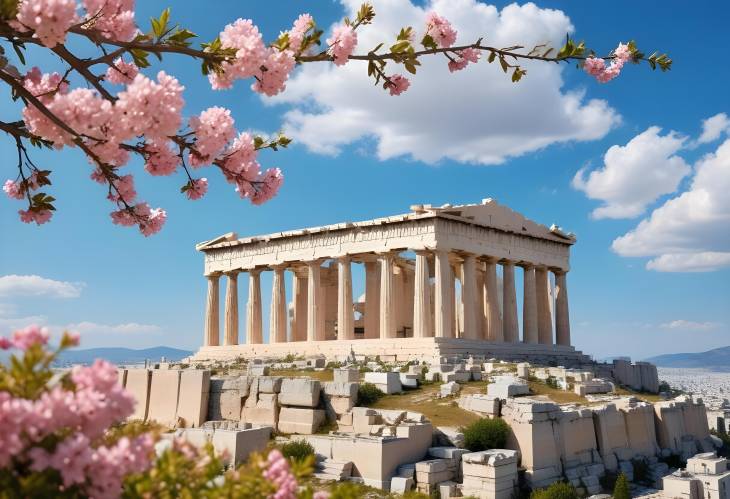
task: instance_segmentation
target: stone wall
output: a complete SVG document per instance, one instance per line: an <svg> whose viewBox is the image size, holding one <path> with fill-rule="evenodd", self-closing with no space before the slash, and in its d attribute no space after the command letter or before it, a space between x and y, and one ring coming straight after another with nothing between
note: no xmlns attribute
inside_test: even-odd
<svg viewBox="0 0 730 499"><path fill-rule="evenodd" d="M652 393L658 393L659 389L659 384L658 373L655 365L645 362L637 362L633 364L629 361L621 359L614 360L612 376L619 384L629 387L637 391L642 391Z"/></svg>

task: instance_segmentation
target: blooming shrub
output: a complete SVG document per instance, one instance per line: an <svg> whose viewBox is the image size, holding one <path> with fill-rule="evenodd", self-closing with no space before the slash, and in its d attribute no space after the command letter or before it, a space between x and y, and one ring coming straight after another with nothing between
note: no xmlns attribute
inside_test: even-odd
<svg viewBox="0 0 730 499"><path fill-rule="evenodd" d="M291 462L276 448L264 456L253 454L243 466L225 471L221 457L216 456L210 444L200 450L181 438L162 438L158 427L148 423L121 423L134 412L134 398L117 383L117 369L106 361L98 360L88 367L78 366L63 372L56 372L50 368L60 352L79 343L79 335L72 333L64 333L57 348L49 348L49 330L34 325L14 332L11 337L0 337L0 350L14 350L7 365L0 363L0 498L119 498L171 498L322 499L330 497L329 492L316 492L303 481L311 473L314 460L313 452L302 452ZM337 486L332 489L332 497L349 498L348 491L338 492Z"/></svg>

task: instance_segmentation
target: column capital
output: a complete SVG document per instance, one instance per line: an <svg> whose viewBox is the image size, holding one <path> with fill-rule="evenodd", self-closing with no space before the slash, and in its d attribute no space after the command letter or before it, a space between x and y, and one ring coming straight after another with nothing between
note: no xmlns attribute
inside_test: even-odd
<svg viewBox="0 0 730 499"><path fill-rule="evenodd" d="M434 250L426 248L427 249L417 249L411 250L417 255L421 255L429 257L433 255L435 252Z"/></svg>
<svg viewBox="0 0 730 499"><path fill-rule="evenodd" d="M242 272L242 270L240 269L234 269L236 270L231 270L223 272L223 276L224 275L227 277L232 277L230 276L237 277L238 274Z"/></svg>
<svg viewBox="0 0 730 499"><path fill-rule="evenodd" d="M307 267L317 267L321 266L321 265L324 260L325 259L318 258L320 259L311 260L303 262L304 263L305 263Z"/></svg>
<svg viewBox="0 0 730 499"><path fill-rule="evenodd" d="M560 268L556 268L552 267L548 269L556 275L563 275L568 273L568 270L567 270Z"/></svg>
<svg viewBox="0 0 730 499"><path fill-rule="evenodd" d="M480 257L479 255L479 260L485 263L495 264L499 263L500 259L497 257L492 256L488 255L481 255Z"/></svg>
<svg viewBox="0 0 730 499"><path fill-rule="evenodd" d="M344 254L346 255L342 255L335 258L339 262L351 262L352 260L352 256L348 254Z"/></svg>
<svg viewBox="0 0 730 499"><path fill-rule="evenodd" d="M278 264L272 265L271 264L270 269L275 271L278 270L287 270L289 267L289 265L285 263L280 263L282 264Z"/></svg>
<svg viewBox="0 0 730 499"><path fill-rule="evenodd" d="M500 263L503 265L516 265L517 262L513 260L507 259L501 259L499 263Z"/></svg>
<svg viewBox="0 0 730 499"><path fill-rule="evenodd" d="M221 277L222 273L218 272L212 272L214 273L205 274L204 277L208 280L210 281L217 280Z"/></svg>

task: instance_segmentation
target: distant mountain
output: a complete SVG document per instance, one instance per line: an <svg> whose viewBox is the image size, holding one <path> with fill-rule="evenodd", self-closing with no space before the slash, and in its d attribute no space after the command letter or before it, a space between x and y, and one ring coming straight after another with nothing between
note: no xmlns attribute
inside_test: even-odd
<svg viewBox="0 0 730 499"><path fill-rule="evenodd" d="M660 355L646 359L646 361L653 363L660 367L691 368L700 368L723 371L730 371L730 346L727 346L703 352L695 353L681 353Z"/></svg>
<svg viewBox="0 0 730 499"><path fill-rule="evenodd" d="M60 355L57 363L61 365L74 364L91 364L95 359L100 358L115 364L120 365L142 364L146 359L155 362L159 362L163 356L168 361L178 361L185 357L192 355L192 351L183 350L164 346L144 349L133 349L117 347L84 349L82 350L67 350Z"/></svg>

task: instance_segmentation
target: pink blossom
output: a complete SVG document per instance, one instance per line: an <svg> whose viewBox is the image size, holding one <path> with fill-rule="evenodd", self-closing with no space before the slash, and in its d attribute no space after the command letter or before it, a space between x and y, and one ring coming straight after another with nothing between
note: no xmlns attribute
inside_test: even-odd
<svg viewBox="0 0 730 499"><path fill-rule="evenodd" d="M83 0L83 4L87 12L87 17L93 20L92 24L93 28L101 32L104 37L109 39L121 41L130 41L137 35L137 28L134 19L134 0Z"/></svg>
<svg viewBox="0 0 730 499"><path fill-rule="evenodd" d="M584 70L598 81L602 83L606 83L617 77L620 73L624 65L631 57L631 51L626 44L619 43L618 47L614 51L614 57L607 68L604 59L591 56L584 61Z"/></svg>
<svg viewBox="0 0 730 499"><path fill-rule="evenodd" d="M477 63L481 54L479 50L471 47L457 52L458 56L455 60L449 61L448 66L450 72L458 71L463 69L470 63Z"/></svg>
<svg viewBox="0 0 730 499"><path fill-rule="evenodd" d="M139 72L139 68L133 62L127 63L120 57L115 60L112 67L111 65L107 70L104 79L110 83L118 85L127 84L133 81L133 80Z"/></svg>
<svg viewBox="0 0 730 499"><path fill-rule="evenodd" d="M219 36L223 48L233 48L237 49L235 61L231 62L223 62L221 73L210 73L209 79L213 89L225 89L230 88L234 80L249 78L258 73L267 56L266 46L258 29L251 20L239 19L233 23L226 26Z"/></svg>
<svg viewBox="0 0 730 499"><path fill-rule="evenodd" d="M341 66L347 63L349 57L353 52L357 44L357 34L351 26L341 25L334 28L331 37L326 40L326 42L330 48L329 50L333 57L334 63Z"/></svg>
<svg viewBox="0 0 730 499"><path fill-rule="evenodd" d="M191 200L196 200L202 198L206 194L208 186L208 182L206 178L202 178L193 180L188 184L189 188L185 192L186 196Z"/></svg>
<svg viewBox="0 0 730 499"><path fill-rule="evenodd" d="M263 472L264 477L275 485L277 490L275 494L270 498L275 499L295 499L298 486L296 479L291 472L289 464L280 451L275 449L270 452L267 458L266 464L266 468Z"/></svg>
<svg viewBox="0 0 730 499"><path fill-rule="evenodd" d="M447 48L452 46L456 40L457 32L451 25L449 21L434 12L429 12L426 17L426 21L425 34L431 36L431 37L439 48Z"/></svg>
<svg viewBox="0 0 730 499"><path fill-rule="evenodd" d="M12 180L8 179L3 186L3 190L10 198L19 200L24 198L24 191L20 182L16 182Z"/></svg>
<svg viewBox="0 0 730 499"><path fill-rule="evenodd" d="M12 348L13 344L11 340L5 337L0 337L0 350L7 350L11 348Z"/></svg>
<svg viewBox="0 0 730 499"><path fill-rule="evenodd" d="M161 230L167 218L166 211L160 208L150 210L149 217L143 222L139 223L140 232L146 237L155 234Z"/></svg>
<svg viewBox="0 0 730 499"><path fill-rule="evenodd" d="M268 55L263 65L265 69L258 74L258 79L251 87L253 91L270 96L276 95L285 89L285 84L289 76L295 65L295 60L292 52L288 50L280 51L271 47L268 51Z"/></svg>
<svg viewBox="0 0 730 499"><path fill-rule="evenodd" d="M18 211L21 221L25 223L30 223L34 222L38 225L42 225L50 220L53 214L51 210L39 210L29 209L27 210L20 210Z"/></svg>
<svg viewBox="0 0 730 499"><path fill-rule="evenodd" d="M112 181L112 183L116 189L112 189L108 196L108 199L115 202L124 201L128 203L133 202L137 194L134 187L134 180L132 175L125 175L116 180Z"/></svg>
<svg viewBox="0 0 730 499"><path fill-rule="evenodd" d="M307 13L304 13L299 16L297 20L294 21L292 29L289 32L289 48L295 52L299 52L302 43L307 31L314 25L314 21L311 15Z"/></svg>
<svg viewBox="0 0 730 499"><path fill-rule="evenodd" d="M68 331L64 333L69 346L78 346L80 342L80 333L73 331Z"/></svg>
<svg viewBox="0 0 730 499"><path fill-rule="evenodd" d="M34 37L38 38L45 47L52 48L65 41L66 33L77 20L75 0L22 0L18 6L17 21L21 26L20 30L30 29L34 31Z"/></svg>
<svg viewBox="0 0 730 499"><path fill-rule="evenodd" d="M281 170L278 168L270 168L265 171L256 187L255 192L250 196L252 204L260 205L274 197L277 193L283 182L283 176Z"/></svg>
<svg viewBox="0 0 730 499"><path fill-rule="evenodd" d="M614 51L614 54L616 58L624 62L628 61L631 57L631 51L627 44L620 43Z"/></svg>
<svg viewBox="0 0 730 499"><path fill-rule="evenodd" d="M230 183L236 183L236 177L241 176L248 180L253 180L258 177L260 170L259 166L256 160L257 153L255 149L253 139L251 135L247 133L241 133L233 142L223 156L221 163L224 175Z"/></svg>
<svg viewBox="0 0 730 499"><path fill-rule="evenodd" d="M145 170L152 175L157 176L164 176L169 175L176 170L180 163L180 158L174 151L170 149L170 143L165 140L150 140L145 146L144 150L147 155L146 157Z"/></svg>
<svg viewBox="0 0 730 499"><path fill-rule="evenodd" d="M190 154L190 164L195 167L211 163L214 159L225 146L235 135L234 121L229 110L218 106L204 110L199 117L190 118L189 125L195 136L195 153Z"/></svg>
<svg viewBox="0 0 730 499"><path fill-rule="evenodd" d="M409 80L401 74L395 74L388 77L389 82L388 80L382 85L385 89L389 90L391 96L395 96L399 95L405 91L409 88L410 84Z"/></svg>
<svg viewBox="0 0 730 499"><path fill-rule="evenodd" d="M44 327L42 328L36 325L30 325L25 328L14 331L12 338L12 343L14 347L21 350L25 350L35 345L46 345L49 338L49 333L48 329Z"/></svg>
<svg viewBox="0 0 730 499"><path fill-rule="evenodd" d="M174 77L168 75L163 71L159 71L156 82L139 73L125 90L118 94L119 99L115 105L116 120L112 125L115 134L123 140L140 135L144 135L149 138L163 138L175 134L181 125L182 119L181 114L184 103L182 95L184 88Z"/></svg>

